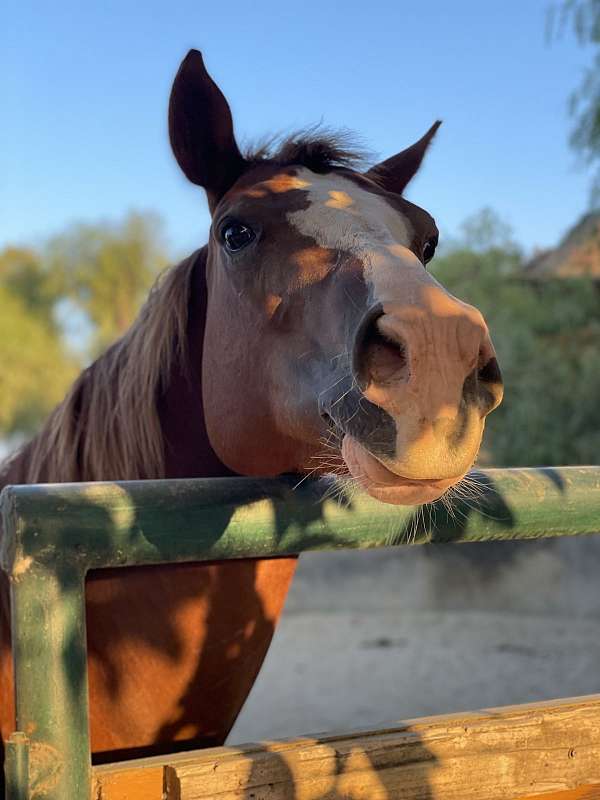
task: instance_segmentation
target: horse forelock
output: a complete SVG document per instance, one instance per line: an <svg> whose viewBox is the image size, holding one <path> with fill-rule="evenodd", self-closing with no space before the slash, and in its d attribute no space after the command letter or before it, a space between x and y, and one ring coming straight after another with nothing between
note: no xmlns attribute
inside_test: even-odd
<svg viewBox="0 0 600 800"><path fill-rule="evenodd" d="M371 160L371 154L364 147L356 135L347 130L331 130L319 124L282 136L275 136L267 139L255 147L249 147L244 154L248 164L252 166L267 164L279 167L306 167L315 173L324 173L336 168L359 170Z"/></svg>
<svg viewBox="0 0 600 800"><path fill-rule="evenodd" d="M160 394L165 391L175 360L185 363L187 340L186 335L192 270L203 251L198 251L159 276L137 318L127 332L79 376L60 405L54 410L39 433L19 451L0 465L0 484L3 472L11 482L54 482L145 479L165 477L164 445L157 405Z"/></svg>

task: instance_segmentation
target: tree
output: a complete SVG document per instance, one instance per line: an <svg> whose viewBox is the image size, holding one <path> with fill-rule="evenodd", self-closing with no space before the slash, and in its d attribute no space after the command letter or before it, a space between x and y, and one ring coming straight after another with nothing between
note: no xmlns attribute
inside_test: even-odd
<svg viewBox="0 0 600 800"><path fill-rule="evenodd" d="M48 246L48 259L50 270L61 284L65 295L88 319L91 331L90 355L95 356L126 331L131 324L157 275L168 263L161 239L161 222L157 215L132 212L122 222L114 224L78 224L51 240Z"/></svg>
<svg viewBox="0 0 600 800"><path fill-rule="evenodd" d="M39 253L29 248L7 247L0 254L0 364L0 436L29 434L34 431L40 421L62 397L79 369L79 365L65 345L55 311L60 298L60 286L55 275L48 271Z"/></svg>
<svg viewBox="0 0 600 800"><path fill-rule="evenodd" d="M55 237L39 252L29 248L7 247L0 254L0 437L26 435L33 433L49 412L64 396L70 384L84 364L125 331L132 322L159 270L165 266L166 260L160 240L160 221L155 215L131 213L122 222L114 224L80 224ZM84 347L78 340L84 333Z"/></svg>
<svg viewBox="0 0 600 800"><path fill-rule="evenodd" d="M43 314L35 316L25 302L4 285L0 285L0 364L0 436L20 435L33 433L41 421L63 397L68 387L79 371L80 367L75 358L69 355L59 334L52 330Z"/></svg>
<svg viewBox="0 0 600 800"><path fill-rule="evenodd" d="M13 296L20 298L24 308L52 331L56 333L58 328L54 314L56 305L61 296L61 286L57 276L49 271L45 266L39 254L30 248L8 246L0 252L0 285L4 286Z"/></svg>
<svg viewBox="0 0 600 800"><path fill-rule="evenodd" d="M570 22L580 43L589 46L593 49L592 64L585 72L578 88L571 94L570 109L576 121L570 140L572 147L583 156L586 163L598 166L593 182L591 197L593 206L600 203L600 0L565 0L560 17L561 27Z"/></svg>

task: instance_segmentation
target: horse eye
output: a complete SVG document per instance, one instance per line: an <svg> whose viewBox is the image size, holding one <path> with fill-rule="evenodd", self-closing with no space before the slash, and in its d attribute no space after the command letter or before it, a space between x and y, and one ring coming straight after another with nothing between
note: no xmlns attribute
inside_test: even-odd
<svg viewBox="0 0 600 800"><path fill-rule="evenodd" d="M222 237L226 248L229 252L234 253L242 249L255 239L255 232L249 227L240 223L230 223L223 228Z"/></svg>
<svg viewBox="0 0 600 800"><path fill-rule="evenodd" d="M426 265L433 258L437 244L437 239L429 239L423 247L423 260Z"/></svg>

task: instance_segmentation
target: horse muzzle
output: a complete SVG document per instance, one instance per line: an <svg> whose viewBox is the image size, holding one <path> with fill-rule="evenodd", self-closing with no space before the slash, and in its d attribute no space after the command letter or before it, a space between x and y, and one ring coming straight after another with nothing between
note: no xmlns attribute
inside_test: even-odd
<svg viewBox="0 0 600 800"><path fill-rule="evenodd" d="M354 342L351 375L337 387L338 396L321 406L342 436L341 454L351 475L371 495L384 502L411 505L434 501L464 477L476 459L483 435L485 417L501 402L502 380L486 324L477 309L451 298L445 299L442 313L431 308L424 309L376 306L369 310L358 327Z"/></svg>

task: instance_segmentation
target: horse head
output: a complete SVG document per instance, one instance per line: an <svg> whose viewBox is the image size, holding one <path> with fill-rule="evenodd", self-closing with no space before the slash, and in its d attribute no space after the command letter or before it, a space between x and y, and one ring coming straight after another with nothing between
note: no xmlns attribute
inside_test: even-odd
<svg viewBox="0 0 600 800"><path fill-rule="evenodd" d="M438 231L431 214L402 197L405 188L418 169L439 122L415 144L363 173L347 151L329 137L289 138L275 154L243 155L236 142L229 104L205 69L200 52L190 51L174 80L169 109L170 138L176 159L188 179L206 190L212 218L206 261L208 303L202 357L203 408L211 444L221 461L237 473L250 475L343 470L371 494L387 503L414 504L433 501L462 479L473 464L481 444L485 418L502 400L502 380L486 323L478 310L451 295L426 269L437 245Z"/></svg>

